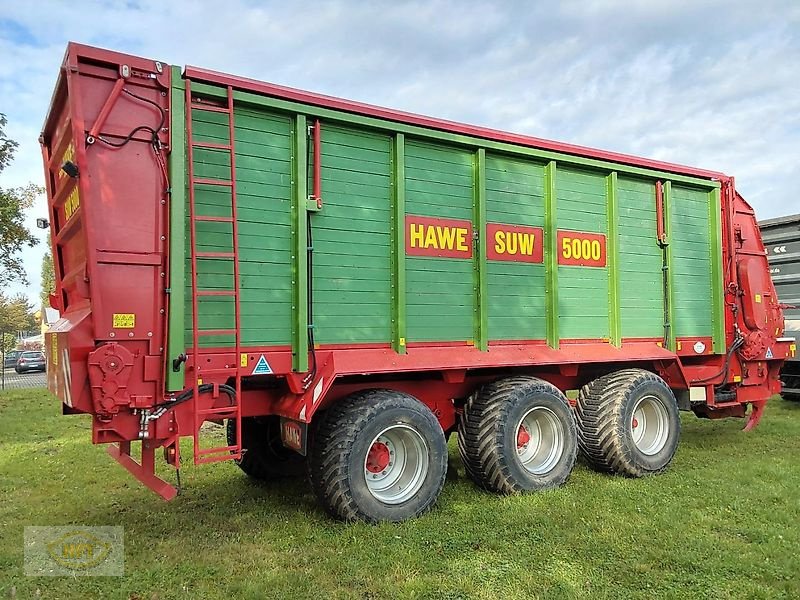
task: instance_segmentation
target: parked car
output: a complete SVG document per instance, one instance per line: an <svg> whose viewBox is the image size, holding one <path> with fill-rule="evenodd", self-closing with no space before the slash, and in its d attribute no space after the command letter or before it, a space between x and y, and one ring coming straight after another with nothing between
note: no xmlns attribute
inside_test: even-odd
<svg viewBox="0 0 800 600"><path fill-rule="evenodd" d="M20 355L16 363L15 370L19 374L30 371L46 371L46 363L44 354L40 351L23 351Z"/></svg>
<svg viewBox="0 0 800 600"><path fill-rule="evenodd" d="M21 352L16 350L12 350L5 353L3 363L3 368L12 368L16 367L17 361L21 353Z"/></svg>

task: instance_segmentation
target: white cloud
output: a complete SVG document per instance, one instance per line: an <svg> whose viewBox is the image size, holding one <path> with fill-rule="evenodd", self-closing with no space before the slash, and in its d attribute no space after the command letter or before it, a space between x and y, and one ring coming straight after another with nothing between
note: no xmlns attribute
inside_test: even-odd
<svg viewBox="0 0 800 600"><path fill-rule="evenodd" d="M3 174L3 186L42 180L37 138L67 40L75 40L178 64L187 63L409 111L728 172L736 176L738 187L763 218L800 211L800 200L790 182L800 158L800 5L794 0L763 0L754 11L752 3L723 0L618 1L614 0L567 1L562 3L445 1L393 2L328 1L319 3L191 0L126 2L90 1L22 3L0 0L0 111L9 114L9 133L22 143L15 164ZM26 291L37 295L40 248L25 255L33 285Z"/></svg>

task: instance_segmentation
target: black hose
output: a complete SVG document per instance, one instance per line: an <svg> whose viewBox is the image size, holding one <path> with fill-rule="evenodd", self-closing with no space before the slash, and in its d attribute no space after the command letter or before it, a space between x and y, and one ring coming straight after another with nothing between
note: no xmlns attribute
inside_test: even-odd
<svg viewBox="0 0 800 600"><path fill-rule="evenodd" d="M731 345L726 355L724 365L721 371L714 375L700 379L693 380L689 383L702 383L710 381L722 375L724 384L727 377L730 364L730 360L734 352L740 348L744 344L745 340L744 336L738 335L738 336Z"/></svg>
<svg viewBox="0 0 800 600"><path fill-rule="evenodd" d="M151 142L156 149L160 146L160 141L158 137L158 133L164 126L166 119L166 115L164 109L157 103L147 98L138 95L123 87L122 92L138 100L149 104L153 106L159 111L160 117L159 126L155 129L147 125L141 125L135 128L120 142L112 142L98 135L97 139L110 146L116 148L121 148L131 141L134 135L140 131L149 131L152 137Z"/></svg>
<svg viewBox="0 0 800 600"><path fill-rule="evenodd" d="M154 406L153 409L164 408L171 409L189 400L193 397L194 392L194 388L188 388L176 396L171 400ZM220 384L218 387L219 391L225 393L230 397L232 406L235 404L236 396L236 391L233 387L226 384ZM212 391L215 384L201 384L198 389L198 395Z"/></svg>

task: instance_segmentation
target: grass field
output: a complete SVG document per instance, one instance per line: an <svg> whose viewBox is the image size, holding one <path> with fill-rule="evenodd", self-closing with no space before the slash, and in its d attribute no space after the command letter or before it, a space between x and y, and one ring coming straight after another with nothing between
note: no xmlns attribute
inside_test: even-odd
<svg viewBox="0 0 800 600"><path fill-rule="evenodd" d="M711 422L684 415L683 438L671 470L659 477L634 481L600 475L579 464L565 488L536 495L501 498L481 492L466 479L451 440L451 468L442 498L432 513L412 522L376 526L340 524L322 514L304 481L260 485L252 483L231 463L182 469L184 492L169 504L142 488L100 448L91 445L88 418L61 416L58 402L42 389L0 394L0 597L27 598L337 598L605 598L800 598L800 404L773 399L759 428L750 434L741 433L742 420ZM125 532L125 577L35 578L22 575L24 525L123 525Z"/></svg>

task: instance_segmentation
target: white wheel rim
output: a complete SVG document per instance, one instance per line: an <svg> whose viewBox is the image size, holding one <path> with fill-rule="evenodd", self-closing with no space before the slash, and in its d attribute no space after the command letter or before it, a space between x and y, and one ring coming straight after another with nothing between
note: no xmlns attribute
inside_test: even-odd
<svg viewBox="0 0 800 600"><path fill-rule="evenodd" d="M655 396L649 395L641 398L635 405L631 421L629 425L633 441L639 451L647 455L655 455L665 447L669 434L669 420L667 410L663 402Z"/></svg>
<svg viewBox="0 0 800 600"><path fill-rule="evenodd" d="M564 449L564 428L562 422L553 411L545 407L535 407L527 412L519 422L514 431L517 455L523 467L529 472L536 475L541 475L547 473L553 469L562 457Z"/></svg>
<svg viewBox="0 0 800 600"><path fill-rule="evenodd" d="M427 475L429 467L429 452L425 440L418 431L408 425L395 425L385 429L375 437L369 446L364 462L364 474L368 490L373 497L386 504L399 504L413 497L421 488Z"/></svg>

